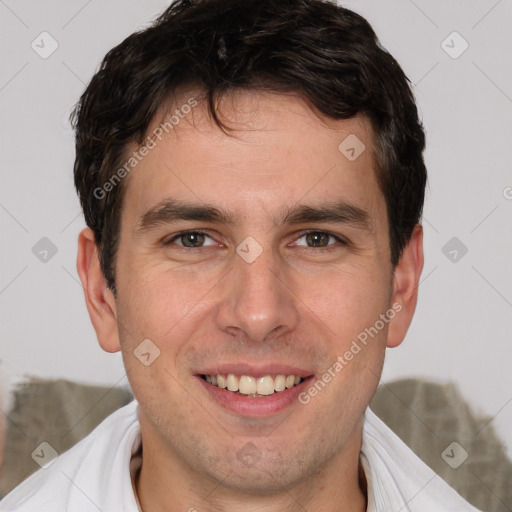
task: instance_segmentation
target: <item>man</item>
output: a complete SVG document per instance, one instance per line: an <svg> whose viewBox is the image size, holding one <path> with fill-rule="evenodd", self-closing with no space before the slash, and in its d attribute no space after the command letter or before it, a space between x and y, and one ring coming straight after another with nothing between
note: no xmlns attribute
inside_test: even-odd
<svg viewBox="0 0 512 512"><path fill-rule="evenodd" d="M385 348L400 345L414 314L423 259L421 217L426 176L423 159L424 135L408 82L398 64L379 44L369 24L353 12L321 0L181 0L174 3L150 28L135 34L110 51L82 97L75 113L76 141L75 181L88 227L80 233L77 265L92 323L104 351L121 351L136 401L111 415L84 440L19 486L0 505L1 511L250 511L475 511L434 474L367 408L381 376Z"/></svg>

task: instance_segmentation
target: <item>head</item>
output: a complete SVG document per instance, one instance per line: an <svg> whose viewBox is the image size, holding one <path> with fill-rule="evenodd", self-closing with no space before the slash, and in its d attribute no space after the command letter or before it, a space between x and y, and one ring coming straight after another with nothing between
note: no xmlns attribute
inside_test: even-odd
<svg viewBox="0 0 512 512"><path fill-rule="evenodd" d="M88 226L80 235L78 270L86 291L87 306L101 346L108 351L122 351L132 389L140 405L141 428L149 449L164 451L176 467L211 479L225 477L227 487L268 493L314 475L340 458L357 460L362 415L378 384L386 348L400 344L413 317L423 259L420 221L426 180L423 158L424 134L407 78L393 57L380 45L370 25L357 14L324 0L219 0L183 1L174 2L152 26L132 35L108 53L73 113L76 132L75 182ZM264 398L247 398L226 404L204 374L277 375L292 371L305 379L299 392L283 391L294 400L275 400L265 413ZM150 353L145 365L136 355Z"/></svg>

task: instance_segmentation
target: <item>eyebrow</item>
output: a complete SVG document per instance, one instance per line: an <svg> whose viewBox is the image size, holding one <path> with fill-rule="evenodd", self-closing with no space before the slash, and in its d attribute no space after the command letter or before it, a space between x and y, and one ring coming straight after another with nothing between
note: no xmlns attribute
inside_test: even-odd
<svg viewBox="0 0 512 512"><path fill-rule="evenodd" d="M144 232L152 229L160 225L182 220L188 220L210 222L226 224L234 224L234 218L226 211L209 204L193 204L182 200L172 199L167 199L157 204L142 215L138 223L137 231Z"/></svg>
<svg viewBox="0 0 512 512"><path fill-rule="evenodd" d="M304 223L323 222L353 225L355 227L366 230L372 230L372 225L369 213L365 210L355 205L342 201L338 202L327 202L319 206L301 205L297 205L288 210L282 221L283 224L293 224Z"/></svg>
<svg viewBox="0 0 512 512"><path fill-rule="evenodd" d="M210 204L195 204L176 199L166 199L148 210L140 218L136 231L142 233L153 229L161 225L183 220L200 221L231 225L236 224L236 218L226 210ZM327 202L320 205L308 205L302 204L293 206L284 210L279 221L274 218L274 225L322 222L342 224L347 224L365 230L372 231L372 225L369 213L365 210L357 206L344 201L337 202Z"/></svg>

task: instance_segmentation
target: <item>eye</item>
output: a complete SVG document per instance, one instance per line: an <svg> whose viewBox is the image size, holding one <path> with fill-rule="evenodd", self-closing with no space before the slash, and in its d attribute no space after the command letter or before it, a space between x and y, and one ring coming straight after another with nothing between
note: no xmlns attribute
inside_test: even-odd
<svg viewBox="0 0 512 512"><path fill-rule="evenodd" d="M215 241L207 234L203 232L199 231L189 231L180 233L165 241L163 245L169 245L173 243L180 245L186 248L200 248L207 245L215 245ZM205 243L205 239L209 239L212 243Z"/></svg>
<svg viewBox="0 0 512 512"><path fill-rule="evenodd" d="M343 245L345 245L348 243L340 237L324 231L310 231L302 234L292 245L305 246L309 248L330 248L338 242ZM305 243L299 243L300 239L305 239ZM335 241L333 243L329 243L330 239Z"/></svg>

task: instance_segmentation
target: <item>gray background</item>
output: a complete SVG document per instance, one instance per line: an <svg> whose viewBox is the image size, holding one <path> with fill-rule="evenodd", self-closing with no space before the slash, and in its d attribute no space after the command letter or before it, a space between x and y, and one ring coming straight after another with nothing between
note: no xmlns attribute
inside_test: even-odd
<svg viewBox="0 0 512 512"><path fill-rule="evenodd" d="M388 351L383 382L406 376L416 376L442 382L455 381L475 411L489 416L512 456L512 272L510 262L512 243L512 177L510 160L512 143L511 0L452 1L438 0L367 0L344 3L369 19L385 47L396 57L415 86L415 91L428 136L426 159L430 175L424 219L426 260L416 318L402 347ZM82 290L75 269L77 235L84 223L72 184L73 136L66 119L105 53L129 34L151 21L168 3L163 1L111 0L0 1L0 111L1 121L0 254L0 370L12 380L26 373L44 377L63 377L83 382L116 385L126 384L120 355L101 352L85 308ZM43 32L47 31L58 44L58 49L45 60L31 47L32 41L40 53L51 49L52 41Z"/></svg>

